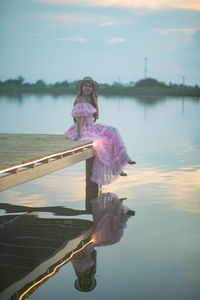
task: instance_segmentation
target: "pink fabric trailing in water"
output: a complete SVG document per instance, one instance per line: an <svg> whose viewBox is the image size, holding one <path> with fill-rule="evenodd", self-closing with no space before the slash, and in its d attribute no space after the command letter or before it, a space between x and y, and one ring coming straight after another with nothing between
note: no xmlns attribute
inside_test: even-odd
<svg viewBox="0 0 200 300"><path fill-rule="evenodd" d="M95 158L94 160L92 173L91 180L92 181L98 184L109 184L115 180L123 170L124 166L127 164L130 159L127 153L127 150L125 146L121 136L118 130L114 127L96 123L93 120L93 115L96 110L90 103L77 103L72 112L72 116L76 118L80 116L82 120L81 135L79 139L85 141L89 140L94 141L94 145L93 149ZM72 140L77 139L77 125L75 122L65 133L65 137L72 139Z"/></svg>

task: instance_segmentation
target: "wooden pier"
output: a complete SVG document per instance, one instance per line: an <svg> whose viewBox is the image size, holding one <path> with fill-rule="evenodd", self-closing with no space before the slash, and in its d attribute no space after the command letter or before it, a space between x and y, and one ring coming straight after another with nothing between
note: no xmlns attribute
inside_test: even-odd
<svg viewBox="0 0 200 300"><path fill-rule="evenodd" d="M29 181L69 166L85 160L86 162L86 190L98 190L98 186L90 181L90 176L93 157L93 142L91 141L83 142L85 141L74 141L66 139L64 135L34 134L14 134L0 133L0 191L3 191ZM96 191L92 194L96 195Z"/></svg>
<svg viewBox="0 0 200 300"><path fill-rule="evenodd" d="M72 257L86 247L92 241L91 237L94 222L87 220L70 217L80 215L91 214L91 199L98 196L101 190L100 185L91 182L90 179L93 161L93 141L74 141L66 139L64 135L30 134L0 134L0 191L4 191L8 189L64 168L82 161L86 161L86 210L75 210L60 206L52 207L28 207L17 205L12 205L5 203L0 203L0 209L3 209L9 214L1 215L0 225L1 255L0 266L4 275L0 289L0 299L18 299L22 300L27 294L31 292L43 282L55 274L60 267L70 261ZM57 216L62 216L62 218L40 218L38 213L44 211L53 213ZM8 213L12 211L12 216ZM13 259L16 255L17 260ZM63 218L64 215L69 218Z"/></svg>

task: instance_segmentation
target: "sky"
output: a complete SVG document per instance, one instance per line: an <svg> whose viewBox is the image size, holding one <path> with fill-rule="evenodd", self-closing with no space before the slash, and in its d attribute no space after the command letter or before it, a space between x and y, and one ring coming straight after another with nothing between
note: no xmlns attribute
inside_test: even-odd
<svg viewBox="0 0 200 300"><path fill-rule="evenodd" d="M58 81L72 81L80 79L86 76L90 76L101 83L112 83L116 81L123 83L135 82L145 77L145 57L147 64L147 76L167 83L171 82L181 84L184 78L185 83L189 85L200 84L200 0L195 0L0 0L0 80L4 81L9 78L16 78L22 75L27 82L34 82L39 79L43 79L46 83L54 83Z"/></svg>

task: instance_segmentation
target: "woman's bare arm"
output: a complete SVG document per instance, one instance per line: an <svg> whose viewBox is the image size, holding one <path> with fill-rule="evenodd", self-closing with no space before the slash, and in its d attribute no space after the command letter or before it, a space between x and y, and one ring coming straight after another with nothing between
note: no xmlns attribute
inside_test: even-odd
<svg viewBox="0 0 200 300"><path fill-rule="evenodd" d="M76 117L77 123L76 121L77 129L77 139L81 138L80 137L82 125L83 122L81 117Z"/></svg>

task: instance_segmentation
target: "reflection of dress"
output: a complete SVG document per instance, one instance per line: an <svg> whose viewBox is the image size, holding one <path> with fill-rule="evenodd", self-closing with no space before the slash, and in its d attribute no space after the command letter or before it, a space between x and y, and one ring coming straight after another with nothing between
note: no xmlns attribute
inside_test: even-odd
<svg viewBox="0 0 200 300"><path fill-rule="evenodd" d="M124 206L119 198L115 194L111 193L103 193L96 199L92 200L92 208L94 223L94 227L93 234L95 241L93 245L96 246L103 246L113 244L119 242L123 234L126 223L130 216L126 213L130 210L125 206Z"/></svg>
<svg viewBox="0 0 200 300"><path fill-rule="evenodd" d="M127 153L127 151L121 136L119 132L116 128L109 126L96 123L93 120L93 115L96 110L90 103L77 103L72 112L72 117L81 117L82 121L80 140L93 140L95 143L93 148L95 157L93 165L92 175L91 180L96 183L101 184L109 184L116 179L130 159ZM67 130L65 134L67 138L73 139L77 139L77 124L75 123Z"/></svg>
<svg viewBox="0 0 200 300"><path fill-rule="evenodd" d="M124 229L128 220L130 215L126 213L130 210L127 207L123 205L121 201L115 194L111 193L102 193L99 197L92 200L92 211L94 222L92 234L94 241L83 250L71 260L76 270L77 271L82 272L89 269L95 262L92 256L93 250L96 247L110 245L119 242L124 233Z"/></svg>

